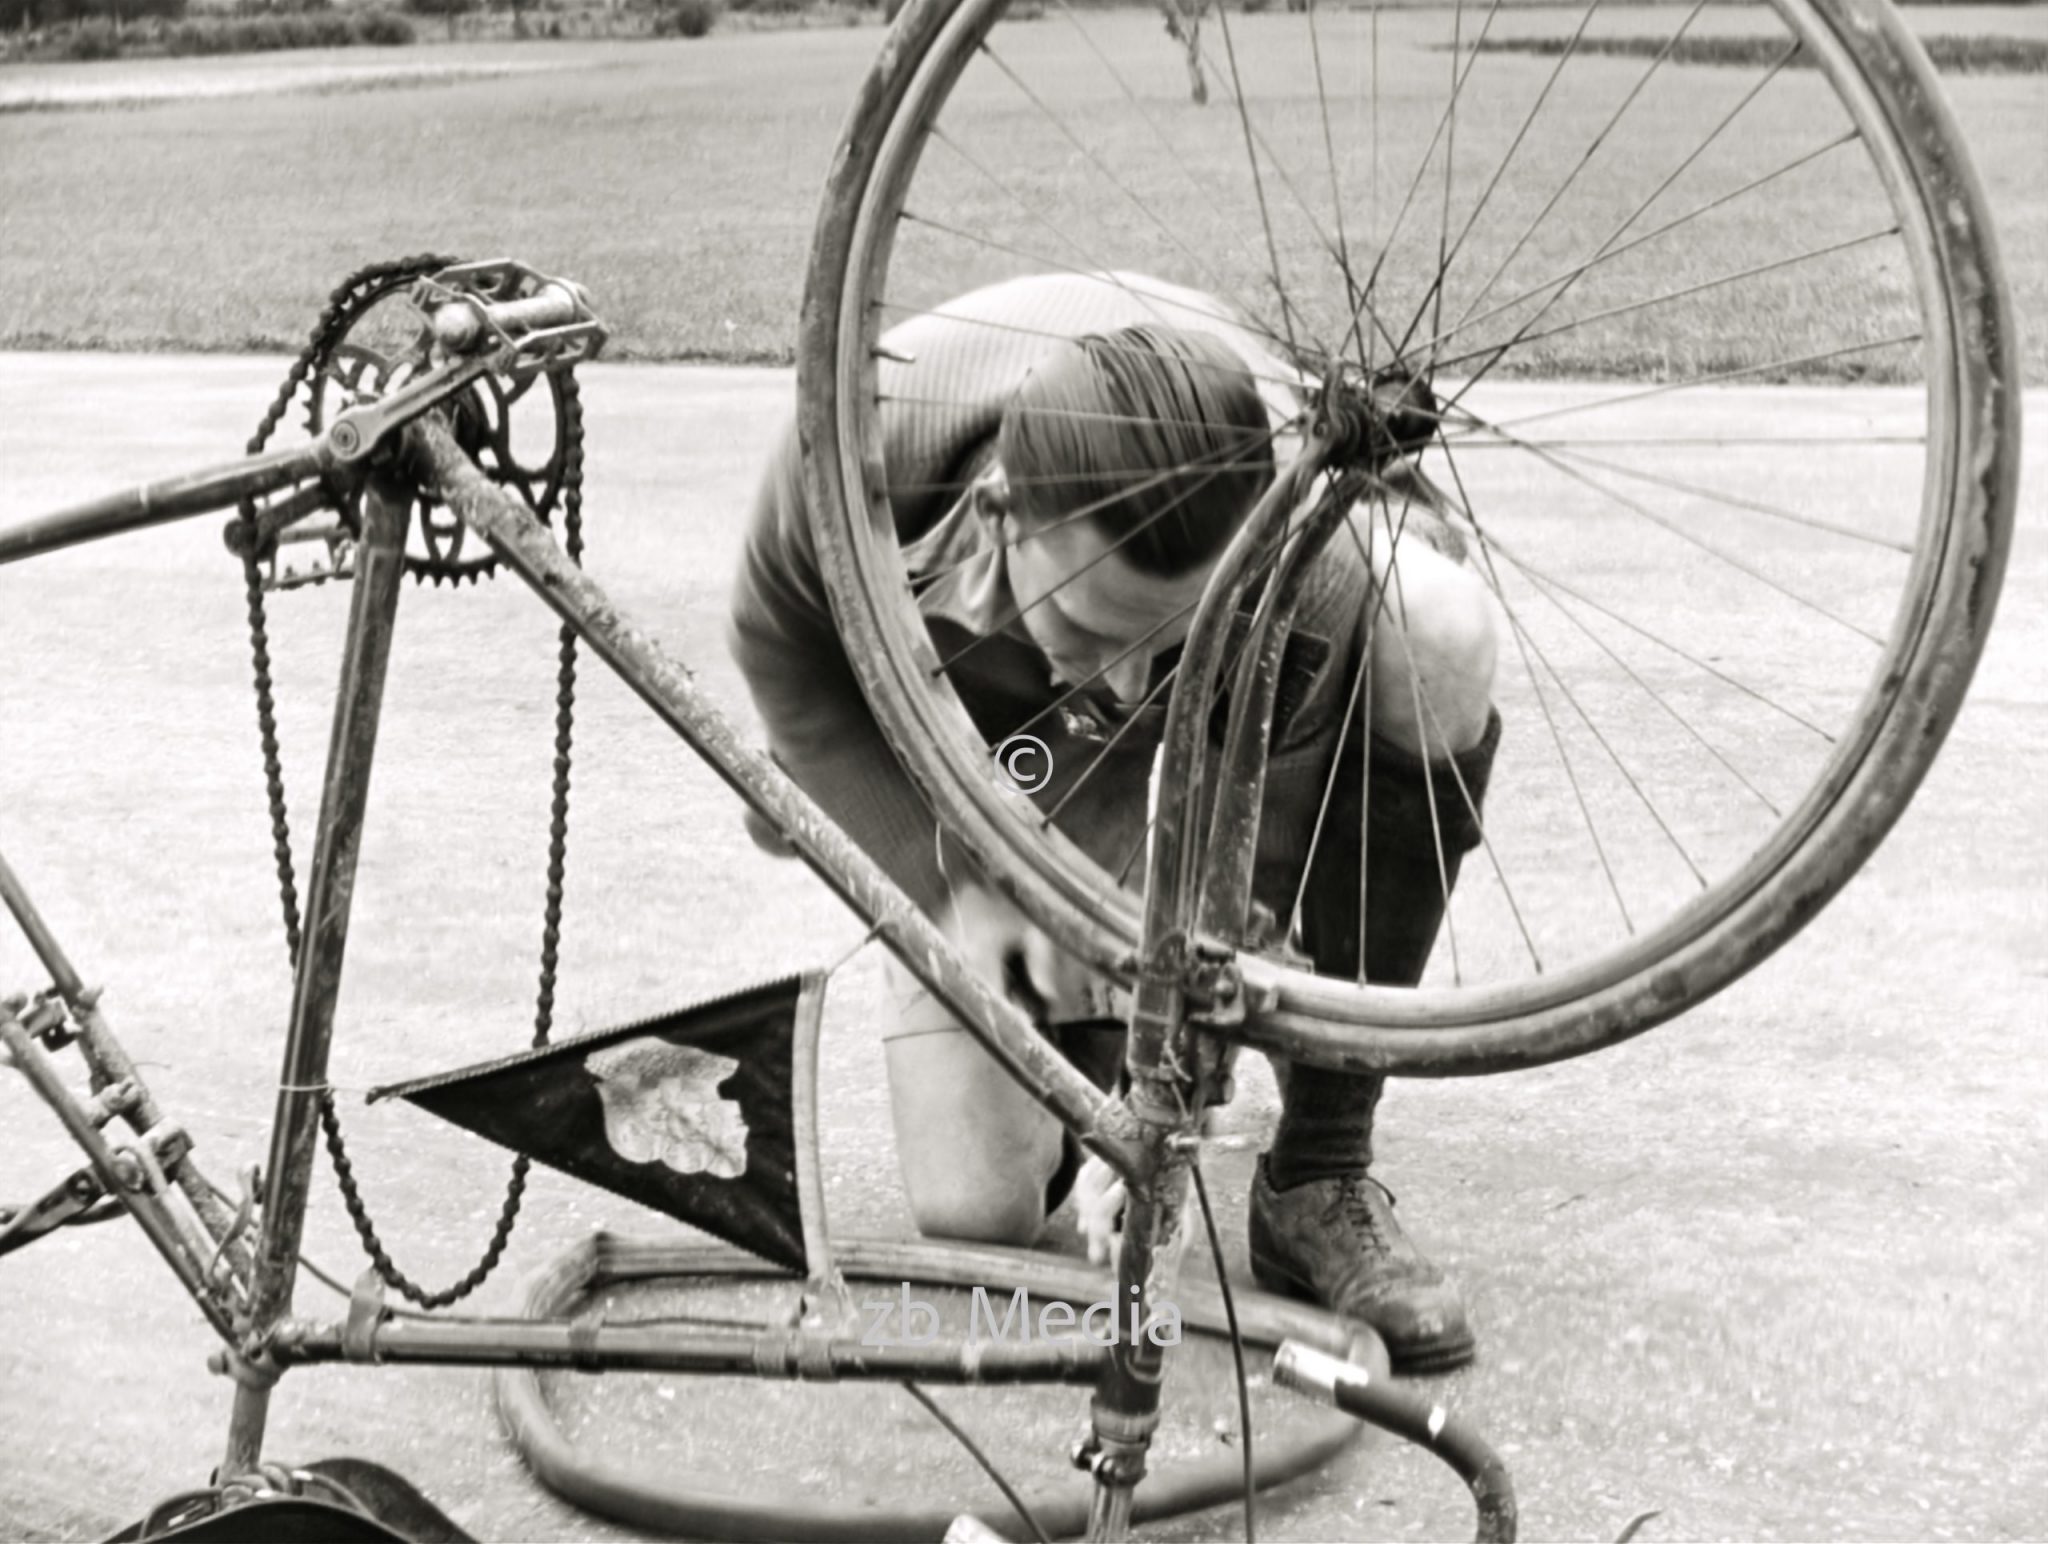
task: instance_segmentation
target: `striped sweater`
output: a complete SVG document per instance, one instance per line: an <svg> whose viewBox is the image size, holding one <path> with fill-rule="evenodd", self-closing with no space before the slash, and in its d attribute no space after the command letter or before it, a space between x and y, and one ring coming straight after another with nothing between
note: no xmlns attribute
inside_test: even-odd
<svg viewBox="0 0 2048 1544"><path fill-rule="evenodd" d="M898 531L910 566L957 563L974 523L946 520L961 491L989 454L1004 406L1026 374L1066 339L1150 320L1215 333L1245 359L1279 424L1296 413L1287 367L1209 297L1136 275L1061 275L1012 280L905 319L886 333L880 380L885 464ZM812 541L794 429L784 433L756 495L734 592L728 637L778 758L802 787L928 911L945 896L933 814L887 746L838 639ZM1163 698L1104 757L1099 715L1044 712L1064 690L1019 626L979 643L948 673L967 711L992 744L1025 722L1050 748L1056 776L1034 796L1047 807L1084 781L1057 817L1061 829L1113 873L1125 867L1143 835L1148 771L1164 716ZM1284 915L1303 861L1347 697L1370 579L1355 546L1331 542L1306 588L1286 668L1261 836L1256 892ZM987 628L942 584L920 601L940 659L948 659Z"/></svg>

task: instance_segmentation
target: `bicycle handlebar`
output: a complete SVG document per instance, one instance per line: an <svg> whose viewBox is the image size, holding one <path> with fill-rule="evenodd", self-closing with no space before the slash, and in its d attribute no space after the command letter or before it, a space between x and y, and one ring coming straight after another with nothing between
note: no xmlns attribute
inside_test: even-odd
<svg viewBox="0 0 2048 1544"><path fill-rule="evenodd" d="M311 445L282 449L183 475L144 484L0 530L0 566L92 540L234 507L241 499L271 492L309 478L334 462L333 452L324 440Z"/></svg>
<svg viewBox="0 0 2048 1544"><path fill-rule="evenodd" d="M1480 1544L1510 1544L1517 1538L1517 1508L1512 1481L1502 1460L1471 1426L1450 1415L1444 1407L1391 1380L1375 1380L1368 1369L1290 1339L1275 1352L1273 1381L1388 1431L1434 1454L1454 1470L1469 1488L1477 1506L1478 1522L1474 1538Z"/></svg>

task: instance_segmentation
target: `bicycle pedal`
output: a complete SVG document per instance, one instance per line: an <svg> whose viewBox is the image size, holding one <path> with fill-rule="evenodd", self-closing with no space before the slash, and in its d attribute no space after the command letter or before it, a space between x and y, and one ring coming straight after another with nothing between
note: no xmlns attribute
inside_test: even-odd
<svg viewBox="0 0 2048 1544"><path fill-rule="evenodd" d="M36 1200L16 1209L0 1208L0 1257L14 1251L66 1225L85 1225L110 1220L125 1211L117 1200L108 1205L105 1191L92 1168L78 1170Z"/></svg>

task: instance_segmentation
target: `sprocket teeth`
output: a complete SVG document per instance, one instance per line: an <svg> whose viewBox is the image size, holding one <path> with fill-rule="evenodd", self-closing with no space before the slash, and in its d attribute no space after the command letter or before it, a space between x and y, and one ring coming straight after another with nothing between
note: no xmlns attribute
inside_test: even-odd
<svg viewBox="0 0 2048 1544"><path fill-rule="evenodd" d="M330 373L351 332L374 307L410 286L419 278L454 264L454 258L435 256L400 260L356 271L331 293L321 318L275 399L248 453L256 454L290 413L295 398L303 401L303 421L309 436L318 437L323 384L332 390L340 412L341 377ZM541 523L552 528L561 505L560 490L580 481L583 459L580 393L573 375L549 377L550 391L539 396L555 417L555 452L536 476L546 493L527 503ZM433 555L407 555L404 566L416 584L471 586L495 575L500 563L493 553L479 557L447 559ZM332 504L343 526L358 530L361 514L355 499L337 492ZM511 471L502 465L484 468L495 485L510 487ZM510 429L502 418L488 444L495 451ZM435 500L428 494L416 516L422 521ZM485 429L494 427L487 412ZM511 403L498 404L502 413Z"/></svg>

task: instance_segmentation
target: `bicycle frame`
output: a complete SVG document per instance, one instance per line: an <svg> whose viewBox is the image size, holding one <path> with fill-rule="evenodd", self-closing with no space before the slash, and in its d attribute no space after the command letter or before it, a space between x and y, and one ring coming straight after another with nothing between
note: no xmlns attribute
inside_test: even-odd
<svg viewBox="0 0 2048 1544"><path fill-rule="evenodd" d="M87 1154L100 1184L130 1209L227 1345L212 1364L237 1382L223 1474L247 1473L261 1460L271 1387L289 1366L340 1360L962 1382L1046 1381L1095 1384L1093 1446L1082 1456L1097 1480L1090 1534L1122 1537L1158 1415L1163 1349L1143 1334L1107 1347L1092 1343L866 1346L829 1312L764 1335L604 1327L561 1318L523 1323L391 1318L374 1275L362 1278L345 1322L320 1324L293 1317L293 1298L361 840L401 583L411 495L397 473L380 466L366 480L351 603L254 1249L243 1240L250 1204L238 1218L184 1156L183 1135L164 1121L19 881L0 862L0 888L78 1026L96 1098L87 1106L71 1095L43 1051L63 1017L0 1011L0 1041ZM1056 1118L1127 1180L1130 1207L1116 1290L1145 1324L1174 1281L1196 1124L1223 1062L1217 1036L1197 1037L1195 1025L1228 1026L1254 1010L1219 938L1244 939L1266 725L1296 586L1283 578L1258 612L1263 645L1249 650L1227 744L1236 775L1218 778L1213 811L1203 803L1205 701L1256 559L1276 540L1321 464L1314 454L1274 485L1224 557L1189 638L1187 680L1170 709L1169 743L1193 748L1164 777L1151 909L1130 1040L1131 1098L1108 1098L1053 1049L1018 1008L967 968L937 928L766 755L748 746L681 665L564 554L533 513L484 477L435 415L405 428L406 451L428 467L449 506L739 797L773 824L813 870ZM135 527L219 510L285 484L274 456L178 479L175 505L137 489L0 533L0 562ZM1205 883L1203 815L1213 814L1226 858ZM117 1150L99 1128L119 1113L144 1139ZM189 1198L198 1226L165 1202L171 1173ZM1282 573L1298 577L1313 541L1303 540ZM811 1287L824 1288L830 1262L813 1268Z"/></svg>

